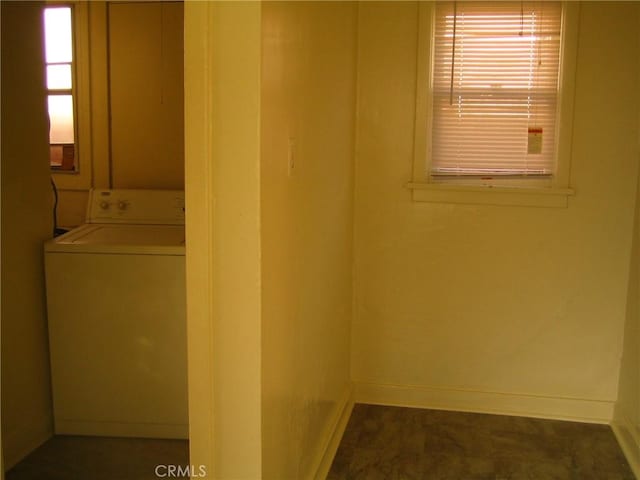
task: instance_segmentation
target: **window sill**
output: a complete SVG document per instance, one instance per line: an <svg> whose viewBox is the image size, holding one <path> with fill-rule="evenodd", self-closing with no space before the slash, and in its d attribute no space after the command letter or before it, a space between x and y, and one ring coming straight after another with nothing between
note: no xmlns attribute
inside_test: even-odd
<svg viewBox="0 0 640 480"><path fill-rule="evenodd" d="M568 188L534 187L478 186L423 183L409 182L406 187L412 190L413 201L423 202L465 204L500 205L545 207L554 208L566 208L568 204L568 197L574 195L574 190Z"/></svg>

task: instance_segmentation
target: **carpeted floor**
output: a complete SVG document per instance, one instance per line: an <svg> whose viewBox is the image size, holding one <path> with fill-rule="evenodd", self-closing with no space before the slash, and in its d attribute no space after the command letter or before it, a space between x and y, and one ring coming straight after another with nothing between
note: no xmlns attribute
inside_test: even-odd
<svg viewBox="0 0 640 480"><path fill-rule="evenodd" d="M428 480L635 480L609 426L506 416L366 405L358 404L354 408L327 480L423 479ZM6 480L153 480L160 478L189 478L180 474L189 465L187 441L69 436L56 436L48 441L7 473Z"/></svg>
<svg viewBox="0 0 640 480"><path fill-rule="evenodd" d="M368 480L387 479L461 480L491 479L497 480L634 480L633 475L609 426L542 419L367 405L359 404L355 406L327 480L364 479Z"/></svg>
<svg viewBox="0 0 640 480"><path fill-rule="evenodd" d="M54 436L7 473L6 480L154 480L160 478L189 478L178 474L185 471L189 463L188 442L181 440L168 440L72 436ZM178 465L183 469L178 472ZM169 475L170 469L174 475Z"/></svg>

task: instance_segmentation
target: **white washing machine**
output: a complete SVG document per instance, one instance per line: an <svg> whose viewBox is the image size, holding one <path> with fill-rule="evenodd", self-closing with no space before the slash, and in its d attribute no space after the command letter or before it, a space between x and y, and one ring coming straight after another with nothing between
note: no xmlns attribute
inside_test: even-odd
<svg viewBox="0 0 640 480"><path fill-rule="evenodd" d="M169 438L188 438L186 339L184 194L180 191L140 190L92 190L89 198L86 224L47 242L44 247L55 432L59 434Z"/></svg>

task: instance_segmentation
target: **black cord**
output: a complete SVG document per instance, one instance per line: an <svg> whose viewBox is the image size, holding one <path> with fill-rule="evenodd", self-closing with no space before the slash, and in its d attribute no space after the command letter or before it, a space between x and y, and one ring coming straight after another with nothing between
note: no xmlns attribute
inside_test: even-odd
<svg viewBox="0 0 640 480"><path fill-rule="evenodd" d="M58 198L58 194L56 186L54 181L52 177L50 179L54 195L53 217L53 237L55 237L57 233L58 228L57 227L57 212Z"/></svg>
<svg viewBox="0 0 640 480"><path fill-rule="evenodd" d="M50 180L54 196L53 217L53 238L67 232L67 229L58 228L57 221L58 192L57 188L53 179L51 176Z"/></svg>

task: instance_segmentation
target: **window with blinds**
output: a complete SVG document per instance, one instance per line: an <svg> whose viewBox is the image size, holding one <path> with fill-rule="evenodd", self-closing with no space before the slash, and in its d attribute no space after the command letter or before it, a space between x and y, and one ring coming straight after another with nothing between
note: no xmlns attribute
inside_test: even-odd
<svg viewBox="0 0 640 480"><path fill-rule="evenodd" d="M558 108L558 86L562 13L561 2L436 2L433 38L431 142L429 173L434 180L461 177L471 178L552 177L555 171L556 120Z"/></svg>

